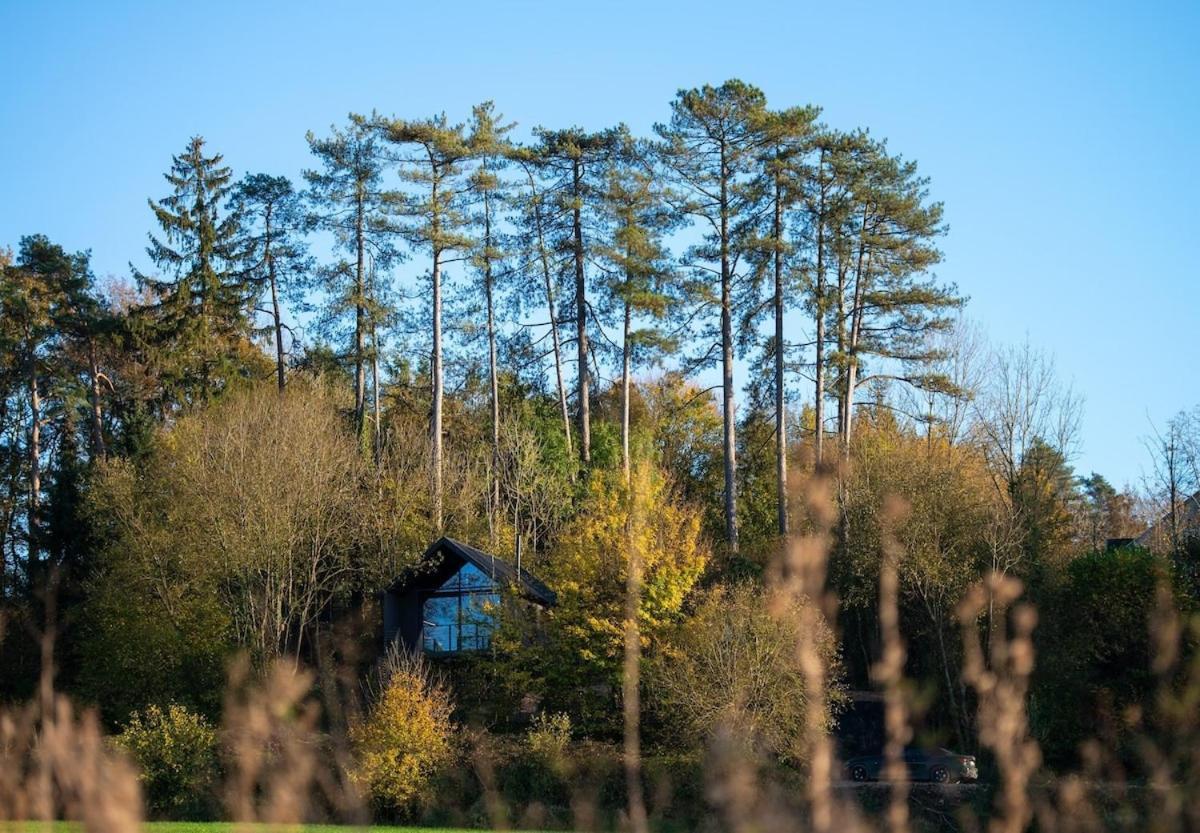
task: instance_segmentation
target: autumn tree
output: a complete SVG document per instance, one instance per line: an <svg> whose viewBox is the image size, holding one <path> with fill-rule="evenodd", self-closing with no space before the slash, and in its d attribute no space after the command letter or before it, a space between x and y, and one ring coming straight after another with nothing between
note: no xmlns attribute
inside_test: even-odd
<svg viewBox="0 0 1200 833"><path fill-rule="evenodd" d="M336 599L342 599L379 572L368 559L387 557L387 553L360 545L369 538L376 492L366 488L356 437L341 415L343 402L327 384L295 379L281 396L275 385L261 384L159 430L142 460L112 459L101 467L88 496L89 511L105 539L89 604L86 684L95 695L114 699L124 708L141 706L143 697L185 698L196 705L219 689L225 658L235 649L245 649L261 664L283 656L295 663L311 649L321 618Z"/></svg>
<svg viewBox="0 0 1200 833"><path fill-rule="evenodd" d="M755 166L765 140L766 99L760 90L735 79L720 85L680 91L671 105L672 114L669 123L656 125L661 157L682 197L679 208L701 224L702 241L686 251L683 262L710 286L715 283L718 291L705 291L698 300L703 306L719 310L719 325L712 346L703 352L705 362L715 352L719 353L722 372L722 405L724 428L724 504L726 544L733 553L738 549L736 474L736 427L734 369L736 308L746 282L745 244L747 227L759 210L759 193L752 185Z"/></svg>
<svg viewBox="0 0 1200 833"><path fill-rule="evenodd" d="M595 685L617 687L620 683L625 653L629 570L633 564L641 571L636 626L643 649L651 650L682 614L684 603L710 559L700 531L700 517L693 508L671 497L671 486L655 468L642 464L635 468L629 486L620 471L594 471L582 509L560 536L556 547L536 568L555 589L558 599L540 680L555 707L572 706L585 722L602 723L609 719L606 704L595 700Z"/></svg>

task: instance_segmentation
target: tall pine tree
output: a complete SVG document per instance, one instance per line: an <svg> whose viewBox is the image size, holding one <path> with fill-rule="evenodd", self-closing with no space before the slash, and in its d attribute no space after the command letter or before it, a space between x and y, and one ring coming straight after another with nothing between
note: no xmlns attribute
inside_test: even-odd
<svg viewBox="0 0 1200 833"><path fill-rule="evenodd" d="M333 127L328 138L319 138L310 132L306 137L311 151L320 163L320 169L305 170L310 223L319 229L333 233L336 249L346 256L321 269L318 274L328 302L319 323L324 334L336 341L349 340L349 348L342 355L353 367L354 415L356 428L362 438L365 428L366 386L367 366L370 360L369 335L372 330L374 299L368 273L372 259L377 269L385 269L399 256L394 243L396 230L390 215L394 195L382 185L387 159L374 119L352 113L345 129Z"/></svg>
<svg viewBox="0 0 1200 833"><path fill-rule="evenodd" d="M719 309L719 327L711 347L703 353L706 360L714 350L719 351L722 379L725 542L732 554L738 551L736 433L734 369L735 347L734 314L746 287L747 272L744 260L748 233L760 209L761 195L754 185L755 164L765 143L766 99L760 90L735 79L718 86L679 91L671 106L672 114L669 123L656 125L662 157L683 196L681 209L700 223L702 240L685 254L685 263L718 292L707 291L700 303Z"/></svg>

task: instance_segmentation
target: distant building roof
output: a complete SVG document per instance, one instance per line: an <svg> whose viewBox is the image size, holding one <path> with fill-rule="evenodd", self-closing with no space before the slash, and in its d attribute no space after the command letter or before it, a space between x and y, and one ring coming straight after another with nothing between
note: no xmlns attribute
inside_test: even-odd
<svg viewBox="0 0 1200 833"><path fill-rule="evenodd" d="M554 606L557 600L554 592L537 578L523 568L519 569L506 560L449 537L444 536L430 545L417 563L405 571L386 589L390 592L401 592L430 575L439 571L448 558L461 562L471 563L498 583L516 587L525 597L546 607Z"/></svg>
<svg viewBox="0 0 1200 833"><path fill-rule="evenodd" d="M1200 491L1190 496L1183 498L1177 513L1177 522L1181 535L1194 535L1200 533ZM1133 541L1136 545L1149 548L1166 540L1170 533L1170 513L1165 513Z"/></svg>

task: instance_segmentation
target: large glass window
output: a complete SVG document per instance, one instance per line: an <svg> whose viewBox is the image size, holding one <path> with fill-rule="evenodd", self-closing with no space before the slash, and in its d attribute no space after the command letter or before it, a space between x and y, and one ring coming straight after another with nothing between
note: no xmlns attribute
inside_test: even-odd
<svg viewBox="0 0 1200 833"><path fill-rule="evenodd" d="M460 651L483 650L490 646L500 599L495 582L472 563L466 563L425 601L423 612L423 646L425 651L446 653Z"/></svg>

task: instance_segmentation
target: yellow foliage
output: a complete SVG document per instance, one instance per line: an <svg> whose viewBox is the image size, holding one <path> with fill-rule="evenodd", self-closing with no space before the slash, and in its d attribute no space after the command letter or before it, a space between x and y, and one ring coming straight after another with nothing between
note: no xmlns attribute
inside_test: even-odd
<svg viewBox="0 0 1200 833"><path fill-rule="evenodd" d="M426 668L418 662L411 662L396 670L391 676L366 720L352 727L351 738L356 754L356 766L352 774L353 780L380 806L402 810L418 799L430 779L451 757L451 706L447 690L431 679Z"/></svg>
<svg viewBox="0 0 1200 833"><path fill-rule="evenodd" d="M616 661L623 651L626 585L631 557L639 560L643 574L638 619L643 642L648 642L678 618L684 601L708 565L709 551L701 536L701 520L698 511L677 499L663 475L648 465L635 466L628 486L621 472L594 471L589 482L586 506L567 529L543 570L558 594L559 606L553 613L562 635L572 641L583 660L607 666Z"/></svg>

